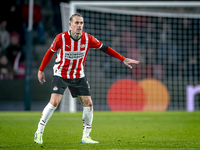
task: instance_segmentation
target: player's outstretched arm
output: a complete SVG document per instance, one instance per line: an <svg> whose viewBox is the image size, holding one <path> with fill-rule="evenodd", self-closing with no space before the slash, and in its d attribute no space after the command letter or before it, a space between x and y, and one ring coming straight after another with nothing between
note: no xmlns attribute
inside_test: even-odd
<svg viewBox="0 0 200 150"><path fill-rule="evenodd" d="M38 79L41 85L42 84L45 82L46 82L45 77L45 76L44 72L43 72L39 70L38 73Z"/></svg>
<svg viewBox="0 0 200 150"><path fill-rule="evenodd" d="M134 60L129 58L125 58L123 62L124 62L124 64L132 69L132 66L129 64L139 64L139 61Z"/></svg>

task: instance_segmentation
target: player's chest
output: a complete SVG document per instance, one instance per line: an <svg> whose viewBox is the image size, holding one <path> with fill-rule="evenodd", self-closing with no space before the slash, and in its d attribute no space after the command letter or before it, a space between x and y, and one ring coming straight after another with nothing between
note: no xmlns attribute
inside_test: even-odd
<svg viewBox="0 0 200 150"><path fill-rule="evenodd" d="M87 51L89 49L88 42L89 41L82 39L84 40L73 41L75 40L69 39L64 42L66 43L63 43L63 50L67 52L82 51Z"/></svg>

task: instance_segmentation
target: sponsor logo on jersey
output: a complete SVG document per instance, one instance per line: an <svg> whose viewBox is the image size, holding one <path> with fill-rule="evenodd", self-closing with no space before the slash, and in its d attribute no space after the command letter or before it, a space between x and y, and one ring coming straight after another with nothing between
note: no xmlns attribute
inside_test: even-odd
<svg viewBox="0 0 200 150"><path fill-rule="evenodd" d="M85 54L85 52L66 52L65 55L66 58L70 59L74 59L83 58Z"/></svg>

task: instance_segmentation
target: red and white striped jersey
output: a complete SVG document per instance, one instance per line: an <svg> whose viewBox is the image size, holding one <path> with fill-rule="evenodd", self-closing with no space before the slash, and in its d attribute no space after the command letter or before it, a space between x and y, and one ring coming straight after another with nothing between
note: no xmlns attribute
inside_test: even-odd
<svg viewBox="0 0 200 150"><path fill-rule="evenodd" d="M77 41L70 37L70 31L66 31L57 35L52 44L50 48L52 52L57 52L57 54L54 67L53 66L54 74L54 75L59 76L63 78L68 79L81 78L85 76L84 71L85 61L89 48L94 48L99 49L101 48L103 44L91 35L84 32L82 32L82 34L81 38Z"/></svg>

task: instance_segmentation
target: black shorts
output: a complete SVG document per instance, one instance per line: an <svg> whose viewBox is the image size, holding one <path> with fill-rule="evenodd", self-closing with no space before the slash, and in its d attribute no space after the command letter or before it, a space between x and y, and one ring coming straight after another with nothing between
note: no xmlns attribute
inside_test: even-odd
<svg viewBox="0 0 200 150"><path fill-rule="evenodd" d="M62 94L62 96L64 92L67 87L68 87L71 93L72 97L77 97L78 95L83 96L90 96L90 87L88 82L84 76L84 78L72 79L65 79L61 77L57 76L54 76L52 82L52 93Z"/></svg>

